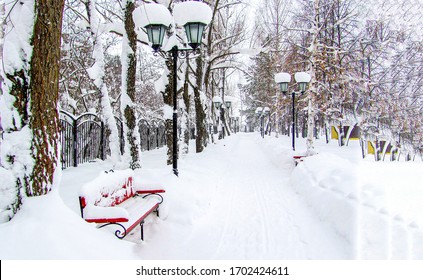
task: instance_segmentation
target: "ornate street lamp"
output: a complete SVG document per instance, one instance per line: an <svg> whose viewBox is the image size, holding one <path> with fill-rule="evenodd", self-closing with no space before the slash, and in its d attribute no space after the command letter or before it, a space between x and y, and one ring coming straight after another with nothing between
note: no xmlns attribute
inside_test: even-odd
<svg viewBox="0 0 423 280"><path fill-rule="evenodd" d="M264 119L269 117L270 115L270 108L268 107L264 107L263 110L263 129L262 136L264 139L264 135L267 134L267 126L265 127L264 123ZM268 123L269 125L269 122Z"/></svg>
<svg viewBox="0 0 423 280"><path fill-rule="evenodd" d="M188 41L188 44L195 50L201 43L202 35L204 30L206 26L207 25L201 22L191 22L184 25Z"/></svg>
<svg viewBox="0 0 423 280"><path fill-rule="evenodd" d="M162 24L151 24L146 26L146 29L148 37L149 42L151 42L153 50L156 52L158 52L162 45L163 44L164 36L168 27Z"/></svg>
<svg viewBox="0 0 423 280"><path fill-rule="evenodd" d="M289 83L291 82L291 76L289 73L281 72L283 73L279 73L275 74L275 80L280 86L281 91L282 91L285 95L288 90Z"/></svg>
<svg viewBox="0 0 423 280"><path fill-rule="evenodd" d="M216 109L216 110L220 109L222 104L222 100L221 97L217 96L214 96L213 99L213 103Z"/></svg>
<svg viewBox="0 0 423 280"><path fill-rule="evenodd" d="M225 101L225 105L227 109L230 109L231 107L231 103L233 102L229 101Z"/></svg>
<svg viewBox="0 0 423 280"><path fill-rule="evenodd" d="M195 51L201 44L204 29L211 20L212 12L208 5L199 1L185 1L174 5L173 10L173 18L168 9L162 5L153 3L143 4L134 12L134 18L139 24L139 26L145 28L150 42L154 52L164 51L169 53L173 59L173 155L173 172L178 177L178 171L177 162L178 158L177 112L177 61L179 52L185 52L185 56L190 51ZM191 48L181 49L178 46L175 33L177 26L184 27L186 33L187 43ZM164 47L164 42L165 34L174 21L175 29L173 36L174 40L168 40L168 44Z"/></svg>
<svg viewBox="0 0 423 280"><path fill-rule="evenodd" d="M291 76L290 74L285 72L283 72L275 74L275 82L278 83L283 94L286 95L288 91L289 84L291 80ZM297 72L294 76L295 80L297 83L299 87L300 92L303 93L306 91L307 86L311 79L311 77L308 73L302 72ZM295 150L295 96L296 94L294 90L292 93L292 148L294 152Z"/></svg>
<svg viewBox="0 0 423 280"><path fill-rule="evenodd" d="M261 116L263 109L262 107L257 107L255 111L255 113L259 118Z"/></svg>
<svg viewBox="0 0 423 280"><path fill-rule="evenodd" d="M266 107L257 107L255 111L256 114L259 119L260 117L260 132L263 139L264 137L264 118L270 115L270 108Z"/></svg>
<svg viewBox="0 0 423 280"><path fill-rule="evenodd" d="M303 72L296 72L294 78L295 76L295 81L298 83L300 92L303 93L305 92L308 84L311 80L311 78L310 74Z"/></svg>

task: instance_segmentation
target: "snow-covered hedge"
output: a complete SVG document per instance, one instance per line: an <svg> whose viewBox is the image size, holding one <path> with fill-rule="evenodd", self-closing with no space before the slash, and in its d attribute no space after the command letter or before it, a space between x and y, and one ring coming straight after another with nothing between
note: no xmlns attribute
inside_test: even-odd
<svg viewBox="0 0 423 280"><path fill-rule="evenodd" d="M292 175L292 184L294 188L305 200L309 206L325 225L331 227L351 245L350 249L356 252L356 257L362 259L423 259L423 232L415 222L406 221L399 213L389 213L390 203L386 194L382 189L366 183L364 178L360 178L356 164L332 154L320 154L307 158L294 169Z"/></svg>
<svg viewBox="0 0 423 280"><path fill-rule="evenodd" d="M293 170L292 177L293 188L304 198L310 207L319 218L330 226L351 245L352 250L357 247L357 229L358 219L357 206L359 193L353 164L334 155L326 154L320 154L314 156L308 157Z"/></svg>

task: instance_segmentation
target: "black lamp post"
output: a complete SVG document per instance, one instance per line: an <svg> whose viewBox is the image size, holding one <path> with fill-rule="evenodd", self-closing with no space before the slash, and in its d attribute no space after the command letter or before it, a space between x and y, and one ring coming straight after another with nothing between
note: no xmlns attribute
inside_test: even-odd
<svg viewBox="0 0 423 280"><path fill-rule="evenodd" d="M257 107L255 111L256 115L259 119L260 123L260 134L263 138L263 132L262 134L263 129L262 116L263 108L261 107Z"/></svg>
<svg viewBox="0 0 423 280"><path fill-rule="evenodd" d="M264 122L265 117L271 116L270 115L270 108L268 107L264 107L263 110L263 129L262 136L264 139L264 135L267 134L267 126L265 129Z"/></svg>
<svg viewBox="0 0 423 280"><path fill-rule="evenodd" d="M257 116L260 120L260 132L263 139L264 137L264 118L270 114L270 108L266 107L257 107L255 111L255 112Z"/></svg>
<svg viewBox="0 0 423 280"><path fill-rule="evenodd" d="M181 3L176 4L173 11L174 12L176 24L184 27L188 44L191 48L180 49L176 44L167 52L173 57L173 155L173 173L178 177L178 167L177 163L178 157L177 112L177 70L178 54L183 51L186 56L189 52L194 51L200 46L204 30L211 19L211 8L206 4L199 1L186 1ZM157 52L162 51L164 36L170 24L168 19L172 17L167 9L163 5L151 3L140 6L144 9L146 19L150 21L142 27L146 29L148 37L154 51Z"/></svg>
<svg viewBox="0 0 423 280"><path fill-rule="evenodd" d="M281 91L282 91L284 95L286 95L288 91L289 84L291 80L291 75L288 73L283 72L275 74L275 81L280 85ZM298 83L300 92L302 94L306 91L307 85L310 81L311 80L311 76L307 73L303 72L296 72L294 78L295 76L295 81ZM295 150L295 101L296 93L294 90L292 93L292 148L294 152Z"/></svg>
<svg viewBox="0 0 423 280"><path fill-rule="evenodd" d="M216 111L215 115L216 117L216 122L217 132L219 131L220 123L221 119L220 118L221 114L222 116L223 104L222 98L219 96L214 96L212 102L213 100L213 104ZM224 127L222 127L222 134L218 136L220 140L220 137L224 138L224 133L223 131Z"/></svg>
<svg viewBox="0 0 423 280"><path fill-rule="evenodd" d="M232 111L231 109L232 105L232 101L228 100L225 100L225 105L227 112L227 116L225 116L225 119L228 120L229 123L227 123L228 125L228 129L229 131L227 132L229 136L232 125L231 111Z"/></svg>

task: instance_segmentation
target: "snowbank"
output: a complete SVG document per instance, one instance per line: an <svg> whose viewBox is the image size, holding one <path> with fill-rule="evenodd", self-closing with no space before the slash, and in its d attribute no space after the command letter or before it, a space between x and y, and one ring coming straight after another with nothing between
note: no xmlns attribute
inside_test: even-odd
<svg viewBox="0 0 423 280"><path fill-rule="evenodd" d="M423 199L421 162L378 163L362 160L359 146L351 142L349 147L339 148L336 143L326 144L322 141L316 141L317 155L305 158L304 162L295 167L292 156L305 149L305 140L298 139L296 152L291 151L291 139L287 137L261 137L257 134L247 134L239 133L221 140L199 154L193 152L180 160L180 177L175 177L171 169L164 164L167 157L165 148L152 150L143 154L143 168L134 172L134 188L165 188L164 201L160 208L160 219L153 217L147 221L147 235L145 241L139 242L139 228L123 240L118 240L111 232L96 229L95 225L84 222L80 215L78 196L81 186L95 179L100 172L112 168L113 164L107 161L84 164L64 170L59 198L56 190L46 196L26 199L22 209L11 221L0 225L0 259L9 259L293 259L423 259L423 207L421 203Z"/></svg>
<svg viewBox="0 0 423 280"><path fill-rule="evenodd" d="M115 236L97 229L95 225L89 224L82 220L76 213L72 211L64 204L56 190L47 195L38 197L27 198L21 209L10 222L4 224L0 224L0 232L2 237L9 236L14 238L0 238L0 259L94 259L98 260L103 259L135 259L138 257L134 253L137 244L119 240Z"/></svg>
<svg viewBox="0 0 423 280"><path fill-rule="evenodd" d="M350 250L357 248L357 239L358 217L357 209L358 193L358 187L356 179L357 175L356 168L347 160L343 159L331 154L319 154L304 159L293 171L292 176L292 181L293 187L306 201L315 214L325 223L334 229L336 233L346 240L351 247Z"/></svg>
<svg viewBox="0 0 423 280"><path fill-rule="evenodd" d="M421 217L421 212L407 213L405 206L399 207L404 201L391 197L389 193L401 192L421 196L423 192L410 190L411 184L406 187L400 185L392 186L388 184L382 185L380 179L383 175L375 176L375 170L381 170L381 166L376 163L369 163L362 165L358 165L351 161L332 154L321 153L307 158L295 168L292 174L292 185L305 200L321 221L334 229L336 233L344 238L356 253L356 258L363 259L423 259L423 232L419 225ZM378 183L368 181L372 175L378 179ZM407 199L405 203L412 203L417 199Z"/></svg>

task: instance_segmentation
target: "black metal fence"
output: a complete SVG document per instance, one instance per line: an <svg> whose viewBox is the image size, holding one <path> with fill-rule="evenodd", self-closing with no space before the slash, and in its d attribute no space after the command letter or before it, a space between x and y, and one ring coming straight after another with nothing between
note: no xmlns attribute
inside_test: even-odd
<svg viewBox="0 0 423 280"><path fill-rule="evenodd" d="M60 115L61 133L61 140L62 148L61 153L62 169L66 168L70 166L77 166L82 163L92 161L96 159L100 159L104 160L110 153L109 139L110 132L106 130L103 122L97 114L90 113L86 113L79 116L75 116L62 110ZM165 133L165 125L163 121L156 122L154 121L150 123L146 120L139 121L139 130L141 141L141 150L144 151L162 147L166 144ZM120 150L122 154L124 150L123 123L119 118L115 117L120 139Z"/></svg>

